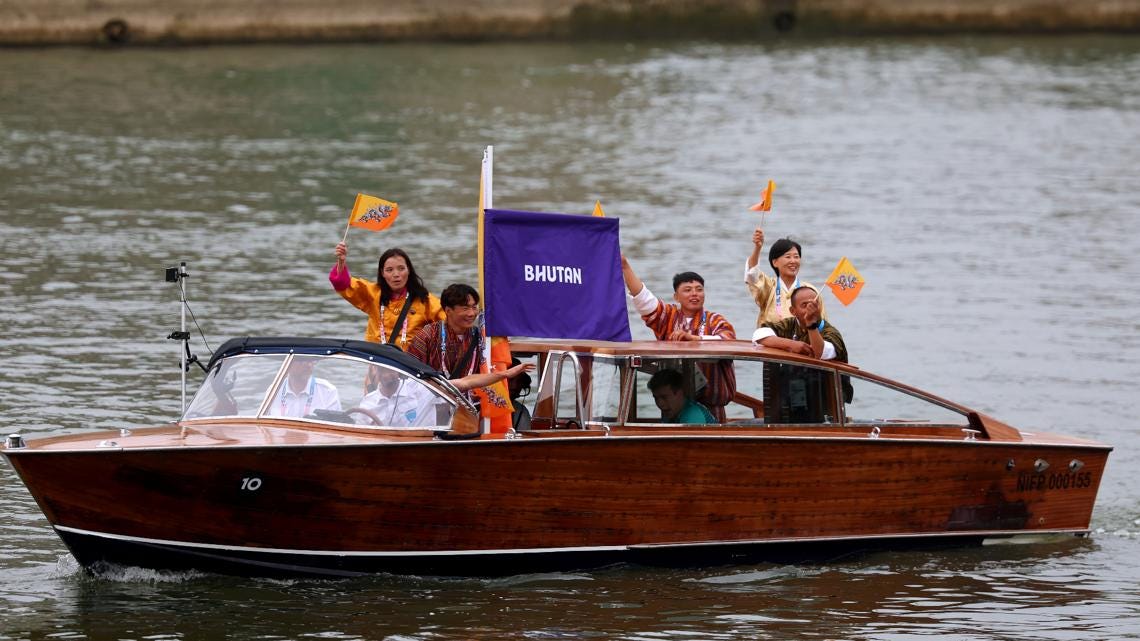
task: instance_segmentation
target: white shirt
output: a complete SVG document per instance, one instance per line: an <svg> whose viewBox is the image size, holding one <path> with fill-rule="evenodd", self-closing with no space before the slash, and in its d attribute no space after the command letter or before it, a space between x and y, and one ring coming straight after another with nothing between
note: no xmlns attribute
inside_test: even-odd
<svg viewBox="0 0 1140 641"><path fill-rule="evenodd" d="M391 396L385 395L380 387L364 396L360 403L360 407L371 411L379 417L385 426L400 427L434 426L437 422L435 408L439 398L425 386L417 381L407 378L402 378L397 388ZM357 419L361 424L372 424L371 419L362 416Z"/></svg>
<svg viewBox="0 0 1140 641"><path fill-rule="evenodd" d="M308 385L300 392L294 392L290 387L287 379L282 385L281 391L276 395L267 411L267 416L293 417L297 418L307 416L317 409L338 411L342 409L337 388L325 379L310 377Z"/></svg>

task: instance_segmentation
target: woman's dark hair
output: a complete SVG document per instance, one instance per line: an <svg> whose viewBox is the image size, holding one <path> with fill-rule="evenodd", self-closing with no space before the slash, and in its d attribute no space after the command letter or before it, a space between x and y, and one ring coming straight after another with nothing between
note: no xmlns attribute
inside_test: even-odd
<svg viewBox="0 0 1140 641"><path fill-rule="evenodd" d="M378 267L378 275L377 282L381 289L380 304L385 306L391 301L392 291L383 276L384 265L389 258L396 257L403 258L408 268L407 289L409 302L417 299L426 304L428 300L429 293L421 278L417 273L409 256L403 249L394 247L387 250L380 256Z"/></svg>
<svg viewBox="0 0 1140 641"><path fill-rule="evenodd" d="M786 237L776 240L770 249L769 256L769 263L775 273L779 275L778 269L774 266L774 261L792 249L795 248L802 258L803 251L799 243Z"/></svg>
<svg viewBox="0 0 1140 641"><path fill-rule="evenodd" d="M480 298L478 291L469 285L458 283L447 286L440 295L441 306L445 308L454 307L461 305L466 305L468 297L472 298L475 304L479 304Z"/></svg>

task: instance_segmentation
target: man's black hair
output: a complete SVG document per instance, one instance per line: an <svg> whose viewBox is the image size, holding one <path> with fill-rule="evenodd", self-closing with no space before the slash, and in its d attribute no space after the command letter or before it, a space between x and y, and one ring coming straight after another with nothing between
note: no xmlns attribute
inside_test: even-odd
<svg viewBox="0 0 1140 641"><path fill-rule="evenodd" d="M664 386L668 386L675 390L684 390L684 377L680 372L674 369L662 369L652 375L647 384L650 391L655 391Z"/></svg>
<svg viewBox="0 0 1140 641"><path fill-rule="evenodd" d="M681 284L688 282L697 282L704 286L704 280L698 273L690 271L679 273L674 275L673 280L673 287L675 292Z"/></svg>
<svg viewBox="0 0 1140 641"><path fill-rule="evenodd" d="M475 304L479 304L480 298L478 293L472 286L460 283L455 283L446 287L440 295L441 306L444 308L454 307L462 305L466 305L469 297L473 300Z"/></svg>

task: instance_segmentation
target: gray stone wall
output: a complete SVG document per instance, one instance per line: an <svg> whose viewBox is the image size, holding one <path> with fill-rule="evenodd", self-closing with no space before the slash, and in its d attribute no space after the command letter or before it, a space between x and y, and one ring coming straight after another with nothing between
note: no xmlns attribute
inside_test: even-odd
<svg viewBox="0 0 1140 641"><path fill-rule="evenodd" d="M869 34L983 32L1032 33L1108 32L1135 33L1140 30L1140 0L628 0L615 2L591 0L0 0L0 45L92 45L116 43L151 45L232 42L271 42L465 40L696 37L763 39L782 34Z"/></svg>

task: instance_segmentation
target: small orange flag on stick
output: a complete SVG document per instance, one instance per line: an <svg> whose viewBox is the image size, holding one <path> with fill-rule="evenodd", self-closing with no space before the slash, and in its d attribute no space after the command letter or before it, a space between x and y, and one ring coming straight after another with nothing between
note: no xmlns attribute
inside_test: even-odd
<svg viewBox="0 0 1140 641"><path fill-rule="evenodd" d="M847 258L843 257L827 279L826 284L831 290L834 296L845 306L849 305L859 294L865 283L864 279Z"/></svg>
<svg viewBox="0 0 1140 641"><path fill-rule="evenodd" d="M605 217L605 214L601 206L600 201L596 201L594 209L592 215L596 217Z"/></svg>
<svg viewBox="0 0 1140 641"><path fill-rule="evenodd" d="M773 180L768 180L766 188L763 191L761 195L761 201L751 206L749 210L761 212L767 212L771 210L773 192L776 186Z"/></svg>
<svg viewBox="0 0 1140 641"><path fill-rule="evenodd" d="M374 231L381 231L391 226L398 216L399 210L397 203L388 201L369 195L358 193L351 211L345 233L346 238L349 227L359 227Z"/></svg>

